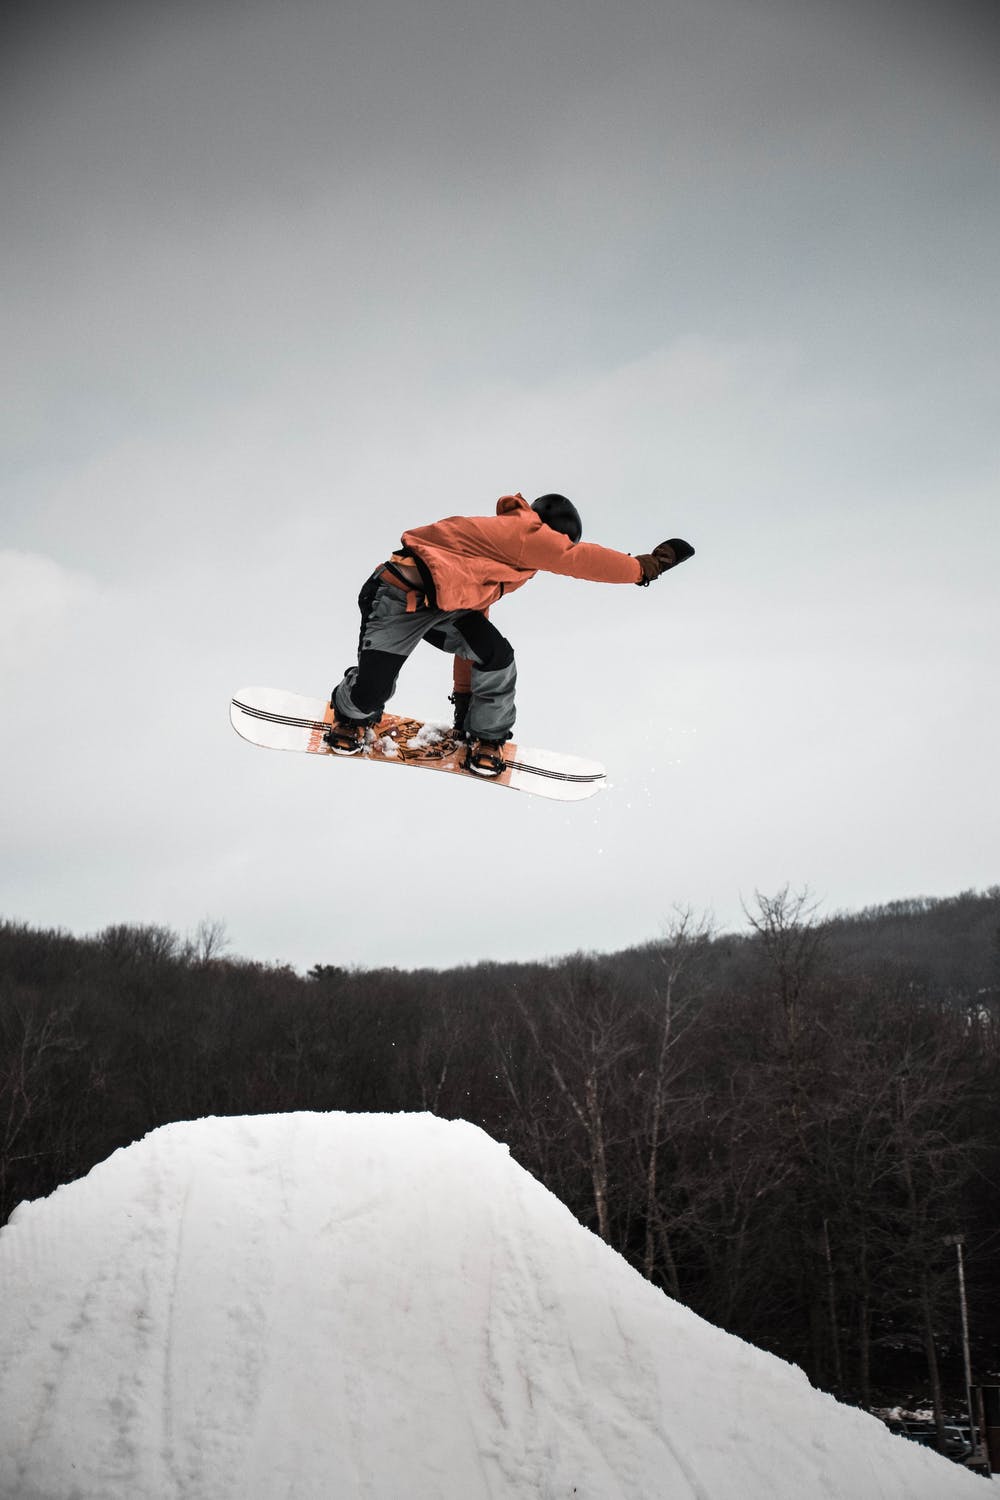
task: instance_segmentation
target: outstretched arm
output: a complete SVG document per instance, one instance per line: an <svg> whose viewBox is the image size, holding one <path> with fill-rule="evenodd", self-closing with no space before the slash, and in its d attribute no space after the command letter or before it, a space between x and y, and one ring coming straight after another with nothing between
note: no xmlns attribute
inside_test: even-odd
<svg viewBox="0 0 1000 1500"><path fill-rule="evenodd" d="M651 554L632 556L593 543L581 542L574 544L568 538L547 528L532 538L530 548L525 548L524 565L543 571L597 582L647 584L663 572L692 556L695 550L688 543L676 538L660 544Z"/></svg>
<svg viewBox="0 0 1000 1500"><path fill-rule="evenodd" d="M574 544L568 537L545 526L530 537L520 561L523 567L596 582L621 583L640 583L642 577L640 565L635 557L592 543L581 541Z"/></svg>

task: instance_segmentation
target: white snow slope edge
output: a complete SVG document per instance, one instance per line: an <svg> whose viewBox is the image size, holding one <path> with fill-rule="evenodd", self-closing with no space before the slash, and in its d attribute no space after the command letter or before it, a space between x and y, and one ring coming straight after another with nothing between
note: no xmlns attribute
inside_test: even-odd
<svg viewBox="0 0 1000 1500"><path fill-rule="evenodd" d="M802 1372L714 1328L652 1287L479 1129L426 1116L298 1115L211 1119L161 1128L44 1200L21 1205L0 1235L0 1495L5 1500L433 1500L575 1497L580 1500L941 1500L988 1495L983 1482L811 1388Z"/></svg>

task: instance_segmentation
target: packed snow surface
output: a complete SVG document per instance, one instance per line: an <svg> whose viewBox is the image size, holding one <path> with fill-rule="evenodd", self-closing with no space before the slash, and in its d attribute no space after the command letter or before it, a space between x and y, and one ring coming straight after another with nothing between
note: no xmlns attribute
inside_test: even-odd
<svg viewBox="0 0 1000 1500"><path fill-rule="evenodd" d="M475 1126L423 1116L297 1115L200 1120L161 1128L47 1199L21 1206L0 1235L0 1495L3 1500L496 1500L504 1497L592 1500L972 1500L992 1492L979 1480L810 1387L802 1372L714 1328L652 1287Z"/></svg>

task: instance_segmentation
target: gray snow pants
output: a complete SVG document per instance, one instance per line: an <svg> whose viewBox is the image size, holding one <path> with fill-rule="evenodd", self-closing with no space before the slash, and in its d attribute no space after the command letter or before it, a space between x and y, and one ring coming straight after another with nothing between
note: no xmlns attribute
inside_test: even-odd
<svg viewBox="0 0 1000 1500"><path fill-rule="evenodd" d="M357 666L349 668L333 693L335 710L345 719L367 723L376 722L395 690L400 669L422 639L443 651L467 659L471 664L471 698L465 729L473 737L502 742L509 738L514 723L516 670L512 647L483 613L476 611L442 611L423 604L408 612L406 592L382 580L383 566L365 583L358 600L362 615Z"/></svg>

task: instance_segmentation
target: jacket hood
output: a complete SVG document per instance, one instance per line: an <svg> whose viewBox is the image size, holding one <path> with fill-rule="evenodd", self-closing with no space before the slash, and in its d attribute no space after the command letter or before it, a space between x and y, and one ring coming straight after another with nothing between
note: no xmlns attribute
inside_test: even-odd
<svg viewBox="0 0 1000 1500"><path fill-rule="evenodd" d="M520 510L530 510L531 506L520 493L502 496L497 502L496 511L498 515L510 514Z"/></svg>

